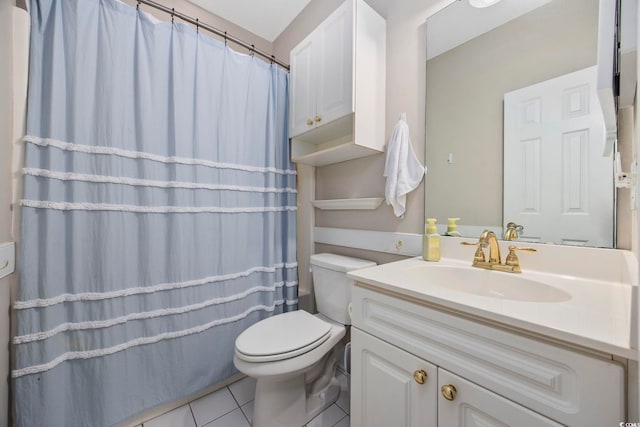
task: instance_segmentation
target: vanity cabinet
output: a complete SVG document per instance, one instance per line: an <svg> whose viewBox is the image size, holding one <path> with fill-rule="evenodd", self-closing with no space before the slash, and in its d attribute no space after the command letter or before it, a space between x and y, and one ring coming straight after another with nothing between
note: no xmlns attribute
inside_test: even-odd
<svg viewBox="0 0 640 427"><path fill-rule="evenodd" d="M561 426L557 423L449 372L355 328L352 331L352 356L360 362L352 365L351 385L361 391L352 397L351 418L354 426L434 427L439 426L516 426L520 427Z"/></svg>
<svg viewBox="0 0 640 427"><path fill-rule="evenodd" d="M503 426L616 425L625 418L624 368L605 355L584 352L512 331L474 319L356 285L352 290L352 332L351 415L352 426L417 426L490 425ZM413 376L418 370L427 373L424 384L419 384ZM443 390L443 386L453 386L456 394L452 401L444 398L450 388Z"/></svg>
<svg viewBox="0 0 640 427"><path fill-rule="evenodd" d="M289 131L292 147L292 161L318 166L347 160L383 151L385 128L385 61L386 25L384 19L362 0L347 0L290 52L291 73L290 78Z"/></svg>
<svg viewBox="0 0 640 427"><path fill-rule="evenodd" d="M438 400L438 426L465 426L502 427L507 426L530 427L561 427L562 425L551 420L524 407L460 377L440 368L438 372L438 389L441 393ZM455 389L455 395L447 395L452 401L444 397L445 392L441 391L446 387Z"/></svg>
<svg viewBox="0 0 640 427"><path fill-rule="evenodd" d="M437 425L437 366L426 361L357 329L352 327L351 344L352 363L351 368L351 420L352 426L432 427Z"/></svg>

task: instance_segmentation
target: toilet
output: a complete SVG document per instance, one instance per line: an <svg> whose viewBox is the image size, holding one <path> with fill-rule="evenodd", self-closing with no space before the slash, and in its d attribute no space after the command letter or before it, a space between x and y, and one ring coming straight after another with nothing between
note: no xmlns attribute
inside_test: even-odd
<svg viewBox="0 0 640 427"><path fill-rule="evenodd" d="M302 426L337 400L341 388L334 374L337 362L336 345L344 337L347 325L351 324L348 308L353 280L346 278L346 272L377 265L374 262L332 254L325 253L312 255L311 260L314 291L318 313L314 315L302 310L275 315L254 324L239 335L235 344L234 364L239 371L257 380L254 404L253 427Z"/></svg>

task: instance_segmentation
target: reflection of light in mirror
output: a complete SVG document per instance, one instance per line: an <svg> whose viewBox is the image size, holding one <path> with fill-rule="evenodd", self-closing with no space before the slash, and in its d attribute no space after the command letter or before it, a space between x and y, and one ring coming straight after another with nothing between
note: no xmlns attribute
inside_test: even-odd
<svg viewBox="0 0 640 427"><path fill-rule="evenodd" d="M499 2L501 0L469 0L470 5L477 8L483 8L491 6Z"/></svg>
<svg viewBox="0 0 640 427"><path fill-rule="evenodd" d="M457 1L429 18L427 22L427 60L449 50L485 33L551 2L553 0L503 0L489 8L476 8L466 1Z"/></svg>

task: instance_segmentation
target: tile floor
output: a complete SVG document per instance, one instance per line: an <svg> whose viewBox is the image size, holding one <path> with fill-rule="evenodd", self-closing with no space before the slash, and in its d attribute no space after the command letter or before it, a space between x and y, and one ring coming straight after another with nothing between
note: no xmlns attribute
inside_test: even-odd
<svg viewBox="0 0 640 427"><path fill-rule="evenodd" d="M188 404L143 423L140 427L249 427L253 417L253 402L255 387L255 380L247 377L222 389L191 402ZM340 380L341 392L336 402L308 423L305 427L349 427L350 421L349 378L340 371L336 377Z"/></svg>

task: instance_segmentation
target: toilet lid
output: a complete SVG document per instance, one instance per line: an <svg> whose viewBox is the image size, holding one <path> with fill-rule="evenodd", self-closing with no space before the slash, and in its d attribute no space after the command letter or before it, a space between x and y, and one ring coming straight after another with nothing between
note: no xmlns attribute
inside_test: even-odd
<svg viewBox="0 0 640 427"><path fill-rule="evenodd" d="M287 359L311 351L329 338L332 325L302 310L284 313L263 320L253 325L240 334L236 340L236 349L239 357L248 361L271 361Z"/></svg>

